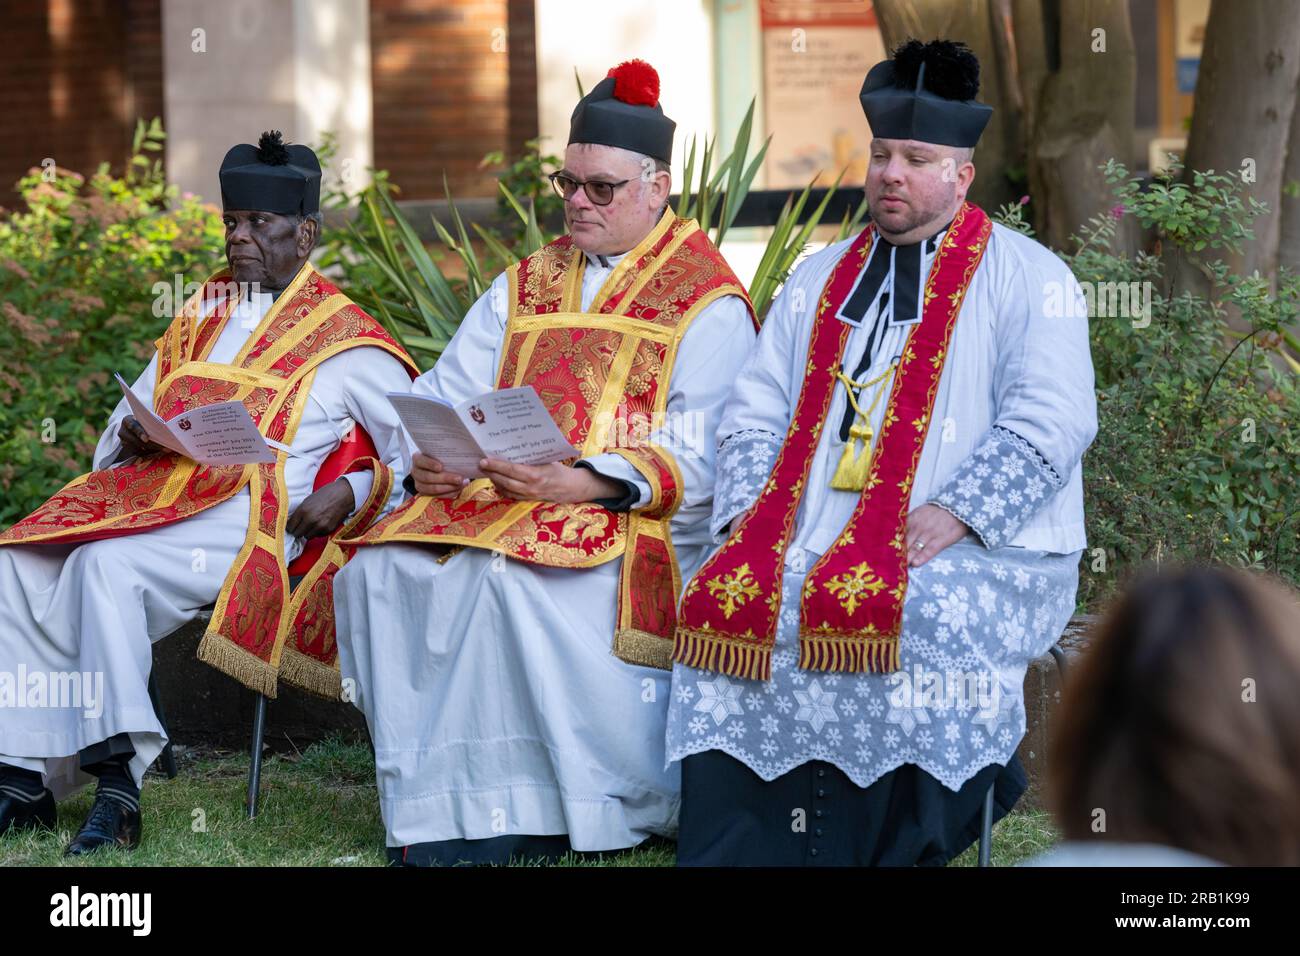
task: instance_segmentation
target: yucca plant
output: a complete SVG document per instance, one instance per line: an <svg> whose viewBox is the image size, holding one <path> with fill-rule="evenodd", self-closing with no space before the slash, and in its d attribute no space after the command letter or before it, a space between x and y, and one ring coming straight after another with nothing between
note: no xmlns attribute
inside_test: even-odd
<svg viewBox="0 0 1300 956"><path fill-rule="evenodd" d="M770 135L755 156L747 162L756 101L752 100L736 135L731 152L714 166L715 140L705 138L703 150L698 150L698 138L691 138L682 188L675 211L679 217L695 219L706 232L714 228L713 241L719 247L734 222L771 142ZM796 198L792 192L775 224L748 292L760 320L765 317L774 295L811 239L842 179L842 173L801 225L799 220L808 204L816 178ZM852 214L846 213L838 231L835 242L857 231L866 213L865 197ZM697 173L696 166L697 150L701 158Z"/></svg>
<svg viewBox="0 0 1300 956"><path fill-rule="evenodd" d="M755 104L752 99L750 105L739 128L730 154L717 163L717 170L711 169L715 140L706 138L701 157L698 186L693 186L698 137L693 137L690 143L682 188L675 212L680 217L696 220L705 232L714 227L713 220L716 212L717 221L713 237L714 244L719 246L736 217L770 145L771 137L767 139L754 157L747 162Z"/></svg>
<svg viewBox="0 0 1300 956"><path fill-rule="evenodd" d="M350 287L348 291L360 305L381 319L392 334L421 361L436 358L450 340L475 297L473 271L466 282L450 282L395 202L389 189L377 184L361 194L357 218L347 224L348 245L364 265L372 267L364 272L377 274L378 282L363 273L362 288Z"/></svg>
<svg viewBox="0 0 1300 956"><path fill-rule="evenodd" d="M777 290L785 282L797 260L809 243L843 177L842 172L801 226L799 220L811 196L813 186L812 182L796 197L792 194L787 200L775 224L748 291L756 312L761 319L765 317ZM859 231L867 210L865 195L853 213L846 212L832 242L837 242Z"/></svg>

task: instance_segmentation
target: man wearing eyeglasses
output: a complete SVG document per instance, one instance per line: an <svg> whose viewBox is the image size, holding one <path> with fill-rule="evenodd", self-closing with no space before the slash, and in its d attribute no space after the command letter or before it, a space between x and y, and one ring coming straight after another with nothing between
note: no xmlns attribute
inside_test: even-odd
<svg viewBox="0 0 1300 956"><path fill-rule="evenodd" d="M668 210L673 124L658 105L658 76L648 64L635 60L619 66L576 105L563 167L551 179L564 200L568 233L507 270L472 308L435 368L417 380L413 390L456 403L495 388L532 385L581 458L537 467L484 459L479 478L455 474L427 455L413 454L412 499L353 542L356 556L334 586L342 673L371 729L390 862L409 865L493 863L626 848L675 831L679 794L678 772L666 768L664 740L672 640L678 591L708 550L714 462L712 437L729 388L757 335L743 287L701 229Z"/></svg>

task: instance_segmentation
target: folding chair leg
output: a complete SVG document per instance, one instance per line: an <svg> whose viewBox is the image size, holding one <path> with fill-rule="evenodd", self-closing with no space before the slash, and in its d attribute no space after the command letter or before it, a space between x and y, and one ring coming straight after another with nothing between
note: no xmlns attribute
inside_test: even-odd
<svg viewBox="0 0 1300 956"><path fill-rule="evenodd" d="M985 796L982 814L981 831L978 855L978 867L990 867L992 827L993 823L994 795L994 784L991 784Z"/></svg>
<svg viewBox="0 0 1300 956"><path fill-rule="evenodd" d="M1049 649L1058 669L1059 676L1064 680L1067 670L1067 661L1066 656L1062 648L1057 644L1053 644Z"/></svg>
<svg viewBox="0 0 1300 956"><path fill-rule="evenodd" d="M151 670L148 686L148 693L156 716L163 728L164 734L168 734L166 720L154 672ZM174 779L177 775L177 767L170 736L160 755L161 762L164 772L169 779Z"/></svg>
<svg viewBox="0 0 1300 956"><path fill-rule="evenodd" d="M248 783L247 814L248 819L254 819L257 815L261 773L262 756L267 706L267 699L262 693L256 693L251 750L250 774Z"/></svg>

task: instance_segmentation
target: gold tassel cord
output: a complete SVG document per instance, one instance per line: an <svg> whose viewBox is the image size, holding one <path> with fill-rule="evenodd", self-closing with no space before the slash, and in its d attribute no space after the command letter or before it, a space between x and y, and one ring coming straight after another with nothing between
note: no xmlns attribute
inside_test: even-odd
<svg viewBox="0 0 1300 956"><path fill-rule="evenodd" d="M865 485L872 456L871 445L874 435L870 422L871 417L885 389L878 389L865 413L858 404L854 391L876 386L893 373L897 366L896 362L876 377L864 382L858 382L848 376L841 370L836 371L836 378L845 385L848 400L855 413L855 420L850 428L841 458L831 479L830 486L838 490L861 491ZM856 449L859 440L862 444L861 452Z"/></svg>

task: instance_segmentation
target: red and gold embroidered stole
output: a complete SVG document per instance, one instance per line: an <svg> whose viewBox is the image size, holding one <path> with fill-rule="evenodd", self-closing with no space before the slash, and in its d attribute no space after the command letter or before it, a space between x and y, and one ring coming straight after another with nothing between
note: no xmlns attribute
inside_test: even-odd
<svg viewBox="0 0 1300 956"><path fill-rule="evenodd" d="M233 498L247 486L251 495L247 538L228 574L198 653L200 658L268 696L275 697L277 677L289 632L299 635L297 649L304 654L329 657L333 647L332 609L328 617L328 650L321 648L325 619L301 589L290 599L283 546L288 503L284 480L285 452L279 452L275 463L209 467L172 453L150 456L119 467L97 470L74 480L0 537L0 544L74 544L132 534L173 524ZM292 443L317 366L343 350L365 346L384 348L405 363L412 375L418 371L402 348L372 319L308 264L297 274L230 364L211 363L206 359L237 304L228 272L217 273L189 300L157 343L157 376L153 399L156 412L165 420L198 406L232 400L241 400L265 437L286 444ZM370 458L356 467L373 467L377 471L371 494L350 524L357 528L363 515L372 521L386 501L393 477L382 463ZM319 563L321 575L339 557L327 548ZM200 318L204 302L218 301L208 318Z"/></svg>
<svg viewBox="0 0 1300 956"><path fill-rule="evenodd" d="M338 662L333 599L333 579L351 555L337 543L342 538L362 531L377 519L387 503L393 489L394 477L391 469L373 457L358 458L344 473L372 470L374 475L370 493L353 515L327 541L323 551L293 589L285 618L290 623L279 665L279 676L288 683L323 697L336 700L342 697L342 682ZM414 378L418 371L412 363L408 368Z"/></svg>
<svg viewBox="0 0 1300 956"><path fill-rule="evenodd" d="M615 267L585 312L580 304L585 257L566 235L509 269L509 311L497 388L533 385L565 436L586 457L610 451L627 459L654 491L649 505L629 513L614 513L594 503L521 502L500 497L488 479L472 481L457 498L415 497L364 534L346 542L347 547L399 542L459 545L491 550L512 558L551 567L580 568L596 566L622 556L614 653L626 662L670 668L676 601L682 584L668 529L682 493L682 478L672 453L646 440L649 431L662 425L677 348L690 323L707 305L726 295L748 296L720 254L695 223L666 213L651 233Z"/></svg>
<svg viewBox="0 0 1300 956"><path fill-rule="evenodd" d="M837 539L806 575L801 600L800 667L805 669L879 672L897 669L907 570L905 528L915 471L923 447L950 338L967 288L986 248L992 224L983 210L966 202L959 211L938 250L928 278L921 321L910 330L892 386L866 483L853 515ZM748 679L769 679L781 600L785 554L792 537L797 511L826 419L851 326L835 317L849 294L871 248L873 229L869 225L836 263L820 299L812 329L806 376L785 441L766 485L733 534L692 579L683 598L673 657L679 662Z"/></svg>

